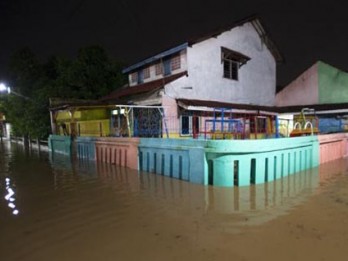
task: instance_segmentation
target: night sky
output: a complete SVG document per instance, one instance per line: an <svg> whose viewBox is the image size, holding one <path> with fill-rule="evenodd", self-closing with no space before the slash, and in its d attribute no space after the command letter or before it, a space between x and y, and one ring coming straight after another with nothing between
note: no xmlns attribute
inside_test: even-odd
<svg viewBox="0 0 348 261"><path fill-rule="evenodd" d="M96 44L103 46L112 57L130 64L184 42L192 37L255 14L260 16L271 38L275 43L285 59L285 63L278 66L278 85L285 85L319 59L343 70L348 70L348 15L343 1L296 1L292 0L278 1L265 1L261 0L243 1L224 0L206 1L194 1L124 0L105 1L79 0L63 0L57 1L37 0L33 1L13 0L0 0L0 80L4 80L5 70L10 54L21 47L28 46L42 59L54 54L73 57L80 47Z"/></svg>

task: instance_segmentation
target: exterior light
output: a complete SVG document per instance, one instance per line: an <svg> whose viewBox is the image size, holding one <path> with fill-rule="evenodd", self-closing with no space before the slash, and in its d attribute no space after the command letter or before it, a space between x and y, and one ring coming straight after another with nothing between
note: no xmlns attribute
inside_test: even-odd
<svg viewBox="0 0 348 261"><path fill-rule="evenodd" d="M118 115L120 112L120 114L124 114L125 113L125 109L121 109L119 110L112 110L112 115Z"/></svg>
<svg viewBox="0 0 348 261"><path fill-rule="evenodd" d="M27 100L30 100L30 98L23 95L12 90L11 89L11 88L7 86L3 83L0 83L0 93L3 92L7 92L7 94L12 94L23 98Z"/></svg>
<svg viewBox="0 0 348 261"><path fill-rule="evenodd" d="M0 92L4 92L11 93L11 91L10 87L6 86L4 83L0 83Z"/></svg>

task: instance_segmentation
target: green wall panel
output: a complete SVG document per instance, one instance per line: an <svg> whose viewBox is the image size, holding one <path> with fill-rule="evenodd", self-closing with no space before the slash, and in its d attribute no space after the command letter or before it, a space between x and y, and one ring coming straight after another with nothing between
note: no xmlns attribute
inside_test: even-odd
<svg viewBox="0 0 348 261"><path fill-rule="evenodd" d="M319 77L318 81L319 95L319 104L338 103L344 103L348 102L348 73L342 71L323 62L318 62L318 73Z"/></svg>

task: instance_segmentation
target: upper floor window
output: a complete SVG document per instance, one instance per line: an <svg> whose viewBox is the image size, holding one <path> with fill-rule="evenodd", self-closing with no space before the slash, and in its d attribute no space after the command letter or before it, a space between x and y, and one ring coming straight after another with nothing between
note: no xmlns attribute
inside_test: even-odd
<svg viewBox="0 0 348 261"><path fill-rule="evenodd" d="M171 70L175 70L180 68L181 66L181 64L180 55L175 55L177 56L173 56L171 59Z"/></svg>
<svg viewBox="0 0 348 261"><path fill-rule="evenodd" d="M144 70L139 70L138 72L137 79L137 83L140 84L144 82Z"/></svg>
<svg viewBox="0 0 348 261"><path fill-rule="evenodd" d="M132 83L136 83L138 79L138 75L137 72L135 72L131 74L131 81Z"/></svg>
<svg viewBox="0 0 348 261"><path fill-rule="evenodd" d="M228 59L224 59L223 64L224 68L223 69L223 77L226 78L236 80L238 80L238 73L239 65L237 61L232 60Z"/></svg>
<svg viewBox="0 0 348 261"><path fill-rule="evenodd" d="M155 64L155 73L156 75L160 75L163 74L164 76L171 75L173 71L178 69L181 68L181 59L180 54L177 54L177 55L169 57L166 57L159 62L160 63Z"/></svg>
<svg viewBox="0 0 348 261"><path fill-rule="evenodd" d="M239 78L239 71L240 67L246 63L250 58L238 52L228 49L224 47L221 47L221 61L223 64L223 77L226 78L234 80L238 80Z"/></svg>
<svg viewBox="0 0 348 261"><path fill-rule="evenodd" d="M170 75L171 73L171 60L172 59L168 58L164 60L163 61L163 70L164 70L163 72L164 76Z"/></svg>
<svg viewBox="0 0 348 261"><path fill-rule="evenodd" d="M163 66L161 62L160 62L156 64L155 65L155 74L157 75L161 75L163 72Z"/></svg>
<svg viewBox="0 0 348 261"><path fill-rule="evenodd" d="M144 74L144 79L150 78L150 67L146 67L145 69L144 67L143 76Z"/></svg>

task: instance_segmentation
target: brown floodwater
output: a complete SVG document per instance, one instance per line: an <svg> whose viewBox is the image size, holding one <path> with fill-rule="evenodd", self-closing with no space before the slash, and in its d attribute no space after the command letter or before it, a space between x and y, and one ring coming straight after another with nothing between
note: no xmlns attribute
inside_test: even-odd
<svg viewBox="0 0 348 261"><path fill-rule="evenodd" d="M5 141L0 146L0 261L23 260L27 261L104 260L237 260L317 260L346 260L348 253L348 159L340 160L269 183L255 186L236 188L227 188L198 185L157 175L86 161L73 161L62 155L51 156L47 151L39 152L35 149L25 152L22 145Z"/></svg>

